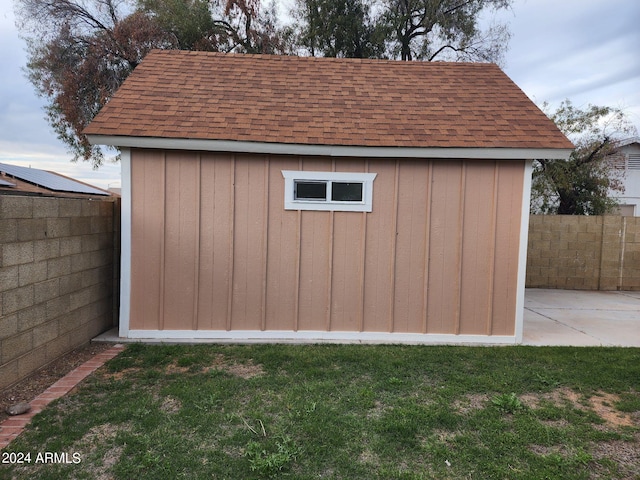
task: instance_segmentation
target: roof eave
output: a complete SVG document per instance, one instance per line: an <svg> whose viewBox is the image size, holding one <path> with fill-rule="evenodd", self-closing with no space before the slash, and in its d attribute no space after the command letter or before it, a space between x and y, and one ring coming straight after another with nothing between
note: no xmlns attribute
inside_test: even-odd
<svg viewBox="0 0 640 480"><path fill-rule="evenodd" d="M525 160L540 159L568 159L573 149L557 148L511 148L479 147L396 147L317 145L202 139L190 139L89 134L87 138L92 145L106 145L124 148L141 148L175 150L186 150L268 154L344 157L397 158L483 159L521 159Z"/></svg>

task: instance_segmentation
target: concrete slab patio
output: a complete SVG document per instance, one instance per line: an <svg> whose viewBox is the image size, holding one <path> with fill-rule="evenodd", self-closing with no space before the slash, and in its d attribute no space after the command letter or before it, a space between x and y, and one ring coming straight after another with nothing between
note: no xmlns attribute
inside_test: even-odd
<svg viewBox="0 0 640 480"><path fill-rule="evenodd" d="M527 289L525 295L525 307L523 344L537 346L611 346L640 347L640 292L618 291L588 291L544 289Z"/></svg>

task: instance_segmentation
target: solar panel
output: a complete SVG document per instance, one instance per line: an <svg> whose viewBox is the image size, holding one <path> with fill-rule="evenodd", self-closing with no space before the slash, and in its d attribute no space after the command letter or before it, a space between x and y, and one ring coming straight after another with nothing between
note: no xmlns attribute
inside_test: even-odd
<svg viewBox="0 0 640 480"><path fill-rule="evenodd" d="M14 187L17 186L13 183L0 179L0 186L9 187Z"/></svg>
<svg viewBox="0 0 640 480"><path fill-rule="evenodd" d="M4 172L9 175L30 183L55 191L78 193L97 195L110 195L106 192L54 173L42 170L0 163L0 171Z"/></svg>

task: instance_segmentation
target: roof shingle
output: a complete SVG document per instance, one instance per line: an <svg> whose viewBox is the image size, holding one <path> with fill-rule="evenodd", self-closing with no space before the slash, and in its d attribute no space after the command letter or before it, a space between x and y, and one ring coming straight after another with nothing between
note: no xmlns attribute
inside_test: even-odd
<svg viewBox="0 0 640 480"><path fill-rule="evenodd" d="M380 147L537 148L572 149L572 145L556 127L496 65L475 63L413 62L258 55L227 54L168 50L150 52L83 133L91 135L241 141L293 144Z"/></svg>

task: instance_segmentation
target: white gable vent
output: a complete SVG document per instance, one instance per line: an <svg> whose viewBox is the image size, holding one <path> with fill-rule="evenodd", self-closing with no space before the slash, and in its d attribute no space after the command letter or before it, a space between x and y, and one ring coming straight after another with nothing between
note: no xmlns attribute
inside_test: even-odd
<svg viewBox="0 0 640 480"><path fill-rule="evenodd" d="M640 154L636 153L632 154L628 154L628 169L631 170L640 170Z"/></svg>

